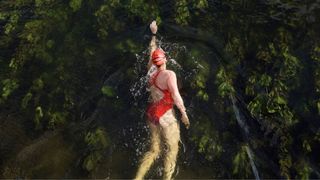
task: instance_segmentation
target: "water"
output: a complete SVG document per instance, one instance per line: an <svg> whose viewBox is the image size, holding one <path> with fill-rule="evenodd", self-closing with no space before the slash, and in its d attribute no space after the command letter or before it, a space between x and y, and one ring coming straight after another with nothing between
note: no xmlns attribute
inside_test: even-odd
<svg viewBox="0 0 320 180"><path fill-rule="evenodd" d="M249 146L246 146L246 150L250 160L250 164L252 168L253 174L254 172L255 179L260 180L259 173L256 166L254 162L253 155L251 151Z"/></svg>
<svg viewBox="0 0 320 180"><path fill-rule="evenodd" d="M191 121L191 128L187 131L181 123L181 140L175 179L201 178L206 179L256 179L293 178L298 179L319 178L319 132L318 81L319 57L318 43L319 31L319 1L302 2L266 1L223 1L217 0L180 2L177 6L174 1L160 0L152 5L141 1L101 2L73 0L65 3L58 1L20 1L12 5L10 1L5 0L0 2L0 63L0 102L7 102L0 105L0 178L81 178L132 179L135 175L140 157L148 150L150 133L146 124L145 113L148 97L148 81L156 67L147 71L149 34L147 30L148 22L159 16L161 20L159 27L159 46L167 52L168 68L176 72L179 87ZM151 169L146 178L161 178L163 172L162 155ZM261 98L262 107L257 116L250 112L249 103L256 97ZM228 89L223 82L230 82L235 91L222 97L219 91ZM42 116L34 110L42 108L43 115L39 127L35 128L34 119ZM225 70L226 77L217 76L221 69ZM292 124L286 122L293 113ZM93 138L85 140L88 135Z"/></svg>
<svg viewBox="0 0 320 180"><path fill-rule="evenodd" d="M233 109L238 123L242 130L243 130L243 134L245 139L248 140L249 134L249 128L243 119L242 120L243 116L240 113L240 112L236 104L236 101L234 96L230 96L230 98L232 102ZM251 150L249 145L247 145L245 146L247 154L249 158L251 167L256 180L260 180L259 173L257 168L255 164L254 157L254 156Z"/></svg>

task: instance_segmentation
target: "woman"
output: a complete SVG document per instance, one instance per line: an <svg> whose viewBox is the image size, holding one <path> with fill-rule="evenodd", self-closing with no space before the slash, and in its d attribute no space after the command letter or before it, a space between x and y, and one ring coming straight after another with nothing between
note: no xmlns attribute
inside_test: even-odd
<svg viewBox="0 0 320 180"><path fill-rule="evenodd" d="M181 118L186 127L189 128L189 121L183 101L178 90L176 74L172 71L166 69L166 58L165 53L161 48L157 48L156 41L157 26L155 20L150 24L150 28L153 35L150 44L150 59L148 65L148 71L154 64L157 68L156 72L151 75L149 82L151 98L151 101L147 109L146 113L151 134L151 146L149 151L144 156L142 160L135 179L143 179L145 175L150 168L156 158L159 156L161 147L161 139L163 139L167 148L164 163L164 179L171 179L176 165L176 160L179 148L180 134L179 126L175 117L173 106L175 104L181 113L182 117Z"/></svg>

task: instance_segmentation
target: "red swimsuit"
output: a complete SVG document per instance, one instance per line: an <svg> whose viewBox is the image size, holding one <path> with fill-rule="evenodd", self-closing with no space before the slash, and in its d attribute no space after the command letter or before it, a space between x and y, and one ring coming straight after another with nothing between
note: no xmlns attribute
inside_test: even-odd
<svg viewBox="0 0 320 180"><path fill-rule="evenodd" d="M148 107L147 108L146 113L149 120L153 123L157 125L159 122L160 117L164 114L169 110L173 108L174 101L172 97L170 92L168 90L164 90L159 87L156 83L156 79L160 72L161 72L159 69L151 79L149 83L150 83L150 86L155 85L155 87L159 89L164 95L163 98L156 102L150 103Z"/></svg>

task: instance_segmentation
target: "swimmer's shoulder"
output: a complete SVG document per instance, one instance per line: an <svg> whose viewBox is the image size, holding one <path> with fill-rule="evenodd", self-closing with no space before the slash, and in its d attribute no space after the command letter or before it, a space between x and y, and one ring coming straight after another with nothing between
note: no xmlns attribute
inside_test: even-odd
<svg viewBox="0 0 320 180"><path fill-rule="evenodd" d="M172 78L176 78L176 73L174 71L170 70L165 70L164 72L164 76L166 77L167 80L170 76Z"/></svg>
<svg viewBox="0 0 320 180"><path fill-rule="evenodd" d="M176 77L176 73L174 71L170 70L165 70L164 72L167 77L173 76L171 77Z"/></svg>
<svg viewBox="0 0 320 180"><path fill-rule="evenodd" d="M165 69L164 74L169 75L176 75L174 71L170 70L166 70Z"/></svg>

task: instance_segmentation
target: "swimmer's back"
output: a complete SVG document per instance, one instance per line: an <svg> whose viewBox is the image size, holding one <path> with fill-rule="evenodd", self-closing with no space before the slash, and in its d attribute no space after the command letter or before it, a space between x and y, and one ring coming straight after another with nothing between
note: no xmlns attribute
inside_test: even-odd
<svg viewBox="0 0 320 180"><path fill-rule="evenodd" d="M159 74L156 80L155 81L155 82L159 88L160 87L163 90L169 90L170 92L170 88L168 86L168 81L172 78L174 77L175 79L175 73L173 71L169 70L162 70Z"/></svg>

